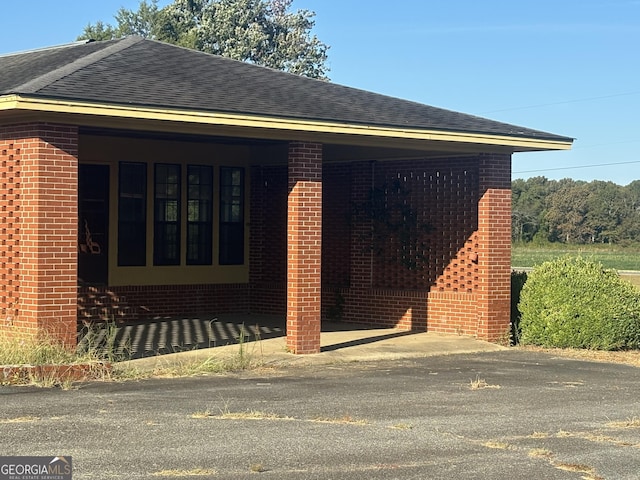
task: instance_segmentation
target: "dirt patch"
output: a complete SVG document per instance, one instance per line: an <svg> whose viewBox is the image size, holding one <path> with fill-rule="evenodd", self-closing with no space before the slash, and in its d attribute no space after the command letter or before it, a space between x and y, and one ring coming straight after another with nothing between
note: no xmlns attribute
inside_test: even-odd
<svg viewBox="0 0 640 480"><path fill-rule="evenodd" d="M605 351L578 349L545 348L532 346L518 346L517 348L526 351L531 351L548 353L557 356L579 359L589 361L624 364L636 367L640 367L640 350L626 351Z"/></svg>
<svg viewBox="0 0 640 480"><path fill-rule="evenodd" d="M103 378L111 372L111 364L105 363L95 364L44 365L0 366L0 384L36 384L46 386L52 386L62 384L66 382L72 382L92 380Z"/></svg>

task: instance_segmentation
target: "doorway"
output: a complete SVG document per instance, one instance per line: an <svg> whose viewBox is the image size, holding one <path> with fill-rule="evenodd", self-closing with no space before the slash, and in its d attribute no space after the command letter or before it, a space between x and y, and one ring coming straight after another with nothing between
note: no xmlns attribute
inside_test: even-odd
<svg viewBox="0 0 640 480"><path fill-rule="evenodd" d="M78 178L78 280L80 284L103 285L108 284L108 246L109 198L109 165L79 165Z"/></svg>

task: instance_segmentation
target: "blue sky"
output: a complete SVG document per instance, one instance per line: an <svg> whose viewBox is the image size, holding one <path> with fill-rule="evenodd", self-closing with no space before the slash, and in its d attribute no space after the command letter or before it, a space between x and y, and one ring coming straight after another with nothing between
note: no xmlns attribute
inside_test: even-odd
<svg viewBox="0 0 640 480"><path fill-rule="evenodd" d="M576 138L572 151L515 154L513 164L513 179L541 175L556 179L562 178L610 180L623 186L640 177L640 0L397 0L393 2L377 0L294 0L293 8L316 11L316 35L331 47L329 53L330 77L333 82ZM23 0L19 2L2 2L3 27L0 31L0 54L74 41L87 23L100 20L111 23L118 8L138 9L138 0ZM170 0L160 0L159 5L169 4Z"/></svg>

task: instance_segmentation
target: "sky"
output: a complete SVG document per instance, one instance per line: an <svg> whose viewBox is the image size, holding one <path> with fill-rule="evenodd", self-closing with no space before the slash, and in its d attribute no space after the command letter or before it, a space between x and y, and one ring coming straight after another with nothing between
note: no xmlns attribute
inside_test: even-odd
<svg viewBox="0 0 640 480"><path fill-rule="evenodd" d="M315 11L314 35L329 46L329 76L332 82L570 137L576 139L571 151L520 153L513 157L513 179L543 176L551 179L602 180L624 185L640 178L640 0L394 0L294 0L291 8ZM140 0L0 0L3 25L0 31L0 54L73 42L86 25L98 21L113 23L118 8L137 9ZM172 0L159 0L160 7Z"/></svg>

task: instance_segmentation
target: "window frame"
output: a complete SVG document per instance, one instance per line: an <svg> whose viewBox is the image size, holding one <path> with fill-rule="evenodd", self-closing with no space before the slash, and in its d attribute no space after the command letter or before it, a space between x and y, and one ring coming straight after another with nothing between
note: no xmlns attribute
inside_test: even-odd
<svg viewBox="0 0 640 480"><path fill-rule="evenodd" d="M182 240L181 236L182 218L182 165L174 163L154 163L154 169L153 186L154 190L153 205L153 229L154 233L153 242L153 266L180 266L182 254ZM172 169L177 181L169 182L172 174L168 173L163 180L159 177L162 169L168 172ZM175 192L171 193L171 186L175 187ZM164 187L164 193L161 192Z"/></svg>
<svg viewBox="0 0 640 480"><path fill-rule="evenodd" d="M185 244L185 265L213 265L213 248L214 226L213 212L214 206L214 168L210 165L204 165L186 164L186 206L187 210L185 222L186 233ZM197 202L198 220L191 220L192 202ZM193 172L199 171L198 177L200 181L196 184L191 183ZM191 235L195 228L198 232L193 240ZM198 192L198 196L192 196L192 192L197 188ZM202 183L202 175L205 171L206 182ZM198 251L194 254L191 250L196 247ZM208 188L203 197L203 190ZM204 215L201 214L204 209Z"/></svg>
<svg viewBox="0 0 640 480"><path fill-rule="evenodd" d="M146 266L147 238L147 220L148 212L147 197L148 185L147 162L135 162L121 161L118 165L118 182L117 255L117 266L124 267ZM124 182L125 178L130 179L132 174L128 167L135 167L140 170L136 173L141 175L142 179L141 183L142 187L141 191L123 193ZM140 216L131 220L122 220L127 217L123 213L135 213L139 209ZM136 206L132 209L132 202L124 202L124 198L140 200ZM139 237L135 238L137 233Z"/></svg>
<svg viewBox="0 0 640 480"><path fill-rule="evenodd" d="M245 217L245 168L221 166L219 177L219 202L220 216L218 224L218 242L219 248L218 265L245 265L245 233L244 229ZM234 178L234 173L237 173L239 178L237 182ZM231 178L231 183L225 183L227 178Z"/></svg>

